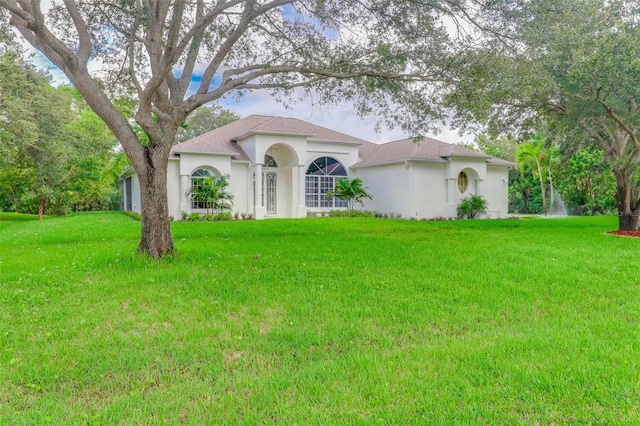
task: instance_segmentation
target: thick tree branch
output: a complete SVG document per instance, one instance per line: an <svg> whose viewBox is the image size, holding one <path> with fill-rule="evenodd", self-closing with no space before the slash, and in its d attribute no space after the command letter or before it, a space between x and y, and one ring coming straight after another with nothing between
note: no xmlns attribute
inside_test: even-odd
<svg viewBox="0 0 640 426"><path fill-rule="evenodd" d="M79 63L85 68L91 56L93 48L91 40L86 23L80 14L76 2L71 0L64 0L65 6L70 15L77 32L79 41L78 50L76 53Z"/></svg>
<svg viewBox="0 0 640 426"><path fill-rule="evenodd" d="M588 135L595 141L597 142L601 149L603 149L609 158L613 158L614 154L610 145L593 127L586 122L586 119L582 118L578 122L579 127Z"/></svg>
<svg viewBox="0 0 640 426"><path fill-rule="evenodd" d="M255 4L255 0L248 0L245 4L241 18L235 29L231 33L223 42L205 70L198 91L201 94L206 94L209 90L212 80L215 74L220 67L223 61L228 55L234 45L247 30L252 19L251 10Z"/></svg>

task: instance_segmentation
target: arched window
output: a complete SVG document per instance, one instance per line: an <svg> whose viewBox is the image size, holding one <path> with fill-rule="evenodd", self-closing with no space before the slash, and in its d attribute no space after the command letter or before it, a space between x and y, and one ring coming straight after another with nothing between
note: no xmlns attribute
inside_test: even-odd
<svg viewBox="0 0 640 426"><path fill-rule="evenodd" d="M193 194L196 194L198 189L200 188L200 182L206 177L216 177L216 175L213 171L206 169L201 168L194 171L191 175L191 209L204 209L211 208L211 206L207 206L207 202L196 199L199 197L194 197Z"/></svg>
<svg viewBox="0 0 640 426"><path fill-rule="evenodd" d="M316 159L309 166L306 173L305 188L305 203L307 207L317 207L332 208L347 207L347 201L334 198L326 199L326 194L331 190L335 188L336 180L342 178L347 178L346 170L341 163L333 158L324 156Z"/></svg>
<svg viewBox="0 0 640 426"><path fill-rule="evenodd" d="M267 154L265 154L264 163L264 167L271 167L276 168L277 166L277 164L274 158L271 156Z"/></svg>
<svg viewBox="0 0 640 426"><path fill-rule="evenodd" d="M458 176L458 180L457 180L459 191L463 194L467 191L468 187L468 178L467 174L463 171L461 171Z"/></svg>

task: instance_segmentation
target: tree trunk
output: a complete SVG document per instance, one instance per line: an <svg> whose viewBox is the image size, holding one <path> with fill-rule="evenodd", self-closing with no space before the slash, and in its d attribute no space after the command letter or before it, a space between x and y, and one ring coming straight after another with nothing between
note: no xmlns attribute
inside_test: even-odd
<svg viewBox="0 0 640 426"><path fill-rule="evenodd" d="M161 147L154 148L146 147L148 154L144 158L143 164L134 165L139 178L141 198L142 231L138 251L149 255L155 259L174 252L174 244L171 232L168 210L167 183L167 159L169 150Z"/></svg>
<svg viewBox="0 0 640 426"><path fill-rule="evenodd" d="M46 199L42 198L41 198L39 202L38 216L38 220L41 221L43 220L43 217L46 205Z"/></svg>
<svg viewBox="0 0 640 426"><path fill-rule="evenodd" d="M551 173L550 169L548 178L550 187L550 197L549 214L552 215L554 214L554 206L555 198L553 181Z"/></svg>
<svg viewBox="0 0 640 426"><path fill-rule="evenodd" d="M546 190L546 186L543 181L544 180L540 179L541 191L542 200L543 208L543 215L546 216L547 216L547 207Z"/></svg>
<svg viewBox="0 0 640 426"><path fill-rule="evenodd" d="M541 190L543 209L543 215L547 217L547 208L546 191L546 187L543 176L541 163L540 165L539 160L537 163L538 174Z"/></svg>
<svg viewBox="0 0 640 426"><path fill-rule="evenodd" d="M619 220L619 230L628 231L636 231L640 229L640 213L638 208L640 205L633 197L632 184L632 176L631 176L623 170L619 171L614 170L614 174L616 179L616 202Z"/></svg>

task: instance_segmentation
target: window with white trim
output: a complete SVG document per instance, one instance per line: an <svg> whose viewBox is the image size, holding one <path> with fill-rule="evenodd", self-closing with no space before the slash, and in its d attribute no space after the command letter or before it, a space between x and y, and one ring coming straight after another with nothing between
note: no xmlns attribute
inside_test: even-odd
<svg viewBox="0 0 640 426"><path fill-rule="evenodd" d="M210 170L206 169L196 169L191 175L191 192L200 187L200 182L206 177L216 177L216 174ZM211 208L211 205L207 206L207 202L194 200L192 198L191 205L191 209L204 209Z"/></svg>
<svg viewBox="0 0 640 426"><path fill-rule="evenodd" d="M325 156L315 159L309 166L306 173L305 184L305 204L307 207L336 208L347 207L347 201L334 197L327 199L326 194L331 190L335 188L336 180L342 178L347 178L346 170L340 162L330 157Z"/></svg>

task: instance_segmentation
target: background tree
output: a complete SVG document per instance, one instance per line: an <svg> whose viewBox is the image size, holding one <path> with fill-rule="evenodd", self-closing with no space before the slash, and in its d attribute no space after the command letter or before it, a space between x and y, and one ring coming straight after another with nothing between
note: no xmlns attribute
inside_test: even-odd
<svg viewBox="0 0 640 426"><path fill-rule="evenodd" d="M180 143L193 138L210 131L223 126L239 119L241 117L231 111L223 108L217 104L207 106L203 106L195 110L186 120L183 126L177 131L176 142Z"/></svg>
<svg viewBox="0 0 640 426"><path fill-rule="evenodd" d="M451 105L457 109L455 122L462 127L471 122L483 123L499 134L510 129L526 133L534 131L541 120L549 123L560 136L580 130L583 139L589 139L603 151L616 180L616 200L620 230L637 230L640 225L640 192L636 186L640 151L638 135L640 116L637 101L640 95L640 64L636 59L640 53L639 4L624 1L570 0L560 2L543 0L534 2L495 2L485 9L486 25L493 25L494 32L487 33L484 48L468 54L460 69L459 79L450 95ZM573 143L577 138L562 140Z"/></svg>
<svg viewBox="0 0 640 426"><path fill-rule="evenodd" d="M326 195L327 200L334 197L334 196L347 202L347 210L352 211L356 202L362 205L364 205L363 201L365 198L372 199L372 196L368 193L363 185L363 181L359 178L349 179L342 178L336 180L335 188L329 191Z"/></svg>
<svg viewBox="0 0 640 426"><path fill-rule="evenodd" d="M3 179L3 183L11 182L11 175L15 176L22 186L19 190L7 191L13 194L15 204L35 204L41 220L47 204L61 196L61 191L72 170L66 167L71 151L66 139L64 124L70 120L69 104L63 94L49 85L48 78L18 62L15 56L9 54L0 57L0 98L3 112L0 127L0 144L4 149L7 179Z"/></svg>
<svg viewBox="0 0 640 426"><path fill-rule="evenodd" d="M70 208L75 211L119 209L121 195L119 189L119 175L127 165L126 157L122 151L118 149L116 139L106 125L88 106L76 88L63 86L59 89L69 95L73 114L71 121L66 126L66 133L74 154L73 161L75 172L70 176L66 188L67 197L64 208Z"/></svg>
<svg viewBox="0 0 640 426"><path fill-rule="evenodd" d="M562 156L562 163L556 174L558 189L564 200L569 214L578 215L585 215L608 214L616 210L615 199L616 186L614 176L602 150L592 147L581 147L576 151Z"/></svg>
<svg viewBox="0 0 640 426"><path fill-rule="evenodd" d="M551 157L548 151L544 146L544 141L538 138L529 142L518 145L516 153L516 160L522 174L526 168L530 168L534 177L538 178L541 192L543 209L543 214L547 215L549 211L547 208L547 200L546 191L547 183L551 183L552 189L551 169ZM550 199L553 200L553 189Z"/></svg>
<svg viewBox="0 0 640 426"><path fill-rule="evenodd" d="M168 155L179 128L196 108L228 95L237 96L248 90L271 89L281 99L290 99L297 87L314 92L316 100L324 103L352 100L360 114L376 113L411 130L422 130L436 119L444 119L447 113L439 108L439 86L434 83L447 81L447 70L456 67L457 53L465 39L452 40L442 16L470 19L476 9L461 10L458 3L429 0L421 2L390 2L383 0L352 2L333 0L235 0L179 2L160 0L124 2L64 1L43 12L39 0L0 0L0 6L11 13L11 22L24 38L64 72L92 108L116 136L130 159L140 181L142 212L142 232L139 250L157 257L174 250L168 212L166 184ZM137 100L134 125L119 111L114 102L115 95L129 94ZM105 86L99 84L88 65L95 58L103 64ZM134 126L139 126L146 137L141 139Z"/></svg>
<svg viewBox="0 0 640 426"><path fill-rule="evenodd" d="M8 54L0 57L0 102L3 113L0 123L0 149L3 153L0 162L0 207L4 209L39 214L64 214L70 207L79 210L112 208L117 202L117 180L105 178L108 165L113 161L115 140L106 126L86 105L73 89L65 87L57 89L50 86L48 76L38 73L12 55Z"/></svg>

